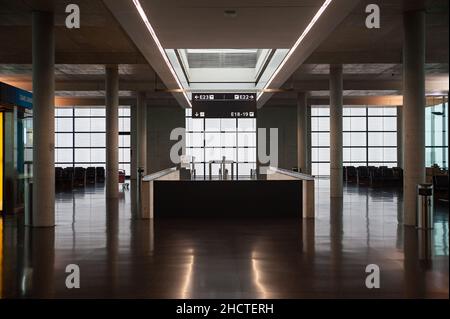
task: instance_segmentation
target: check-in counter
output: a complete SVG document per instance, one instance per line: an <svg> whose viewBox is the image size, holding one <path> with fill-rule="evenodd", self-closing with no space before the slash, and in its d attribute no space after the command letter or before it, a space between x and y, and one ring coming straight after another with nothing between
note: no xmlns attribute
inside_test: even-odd
<svg viewBox="0 0 450 319"><path fill-rule="evenodd" d="M176 181L180 180L180 171L175 167L173 167L156 173L145 176L142 180L141 193L141 201L140 205L141 209L141 218L146 219L150 219L154 217L154 182L158 180L161 181Z"/></svg>
<svg viewBox="0 0 450 319"><path fill-rule="evenodd" d="M268 171L267 178L269 180L300 180L302 183L302 204L303 218L315 218L315 184L313 176L296 172L278 168L270 167Z"/></svg>
<svg viewBox="0 0 450 319"><path fill-rule="evenodd" d="M180 171L175 168L171 168L142 178L141 211L142 218L181 217L245 217L251 218L258 217L281 217L314 218L314 178L311 176L272 167L267 170L267 174L263 175L258 178L222 179L180 179Z"/></svg>

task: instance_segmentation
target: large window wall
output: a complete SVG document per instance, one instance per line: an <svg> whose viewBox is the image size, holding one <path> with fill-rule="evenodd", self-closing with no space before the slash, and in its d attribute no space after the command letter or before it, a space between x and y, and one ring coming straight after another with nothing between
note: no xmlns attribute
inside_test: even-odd
<svg viewBox="0 0 450 319"><path fill-rule="evenodd" d="M434 105L426 108L425 115L426 113L426 166L429 167L435 164L439 165L442 168L448 168L448 118L447 120L448 112L448 102Z"/></svg>
<svg viewBox="0 0 450 319"><path fill-rule="evenodd" d="M84 108L57 108L55 115L55 165L61 167L77 166L78 167L100 166L105 167L106 163L106 127L105 108ZM119 169L125 170L126 175L130 176L130 108L122 105L119 109Z"/></svg>
<svg viewBox="0 0 450 319"><path fill-rule="evenodd" d="M256 168L256 119L193 119L191 116L191 109L186 109L186 154L191 155L195 157L195 167L197 176L209 175L209 161L214 160L221 160L224 155L227 160L234 160L237 164L234 174L242 176L250 176L250 170ZM212 165L212 175L218 175L219 165Z"/></svg>
<svg viewBox="0 0 450 319"><path fill-rule="evenodd" d="M362 107L344 107L343 112L343 158L344 166L384 166L393 167L397 165L397 107ZM312 165L312 174L319 176L330 176L330 129L329 106L312 106L311 113Z"/></svg>

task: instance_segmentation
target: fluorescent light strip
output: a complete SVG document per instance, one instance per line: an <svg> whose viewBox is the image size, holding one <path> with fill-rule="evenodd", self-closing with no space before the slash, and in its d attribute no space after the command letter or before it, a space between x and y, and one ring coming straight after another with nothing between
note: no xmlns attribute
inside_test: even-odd
<svg viewBox="0 0 450 319"><path fill-rule="evenodd" d="M168 58L163 47L162 46L150 22L149 21L147 16L139 1L140 0L133 0L133 2L137 10L146 26L157 46L165 62L177 83L179 87L186 99L190 107L192 107L192 106L191 102L186 93L179 79Z"/></svg>
<svg viewBox="0 0 450 319"><path fill-rule="evenodd" d="M303 32L289 51L288 53L283 60L264 87L263 92L268 89L268 88L276 76L280 71L294 52L306 36L317 21L326 9L328 6L333 0L326 0L322 5L310 22ZM257 99L258 99L262 96L262 92L258 97Z"/></svg>

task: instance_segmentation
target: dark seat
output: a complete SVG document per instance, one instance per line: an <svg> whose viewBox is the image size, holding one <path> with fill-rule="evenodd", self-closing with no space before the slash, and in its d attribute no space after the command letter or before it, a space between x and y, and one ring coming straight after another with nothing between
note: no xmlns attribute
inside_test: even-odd
<svg viewBox="0 0 450 319"><path fill-rule="evenodd" d="M343 166L343 181L346 182L347 180L347 166Z"/></svg>
<svg viewBox="0 0 450 319"><path fill-rule="evenodd" d="M435 199L439 199L448 200L448 189L449 185L448 176L444 175L436 175L432 177L434 178L433 179L434 195Z"/></svg>
<svg viewBox="0 0 450 319"><path fill-rule="evenodd" d="M370 170L370 184L372 187L376 187L384 185L383 184L382 168L376 168L376 167Z"/></svg>
<svg viewBox="0 0 450 319"><path fill-rule="evenodd" d="M86 170L86 184L95 184L96 182L96 168L94 167L88 167Z"/></svg>
<svg viewBox="0 0 450 319"><path fill-rule="evenodd" d="M63 168L59 167L55 167L55 190L58 191L62 189L63 185Z"/></svg>
<svg viewBox="0 0 450 319"><path fill-rule="evenodd" d="M73 179L74 171L73 167L66 167L68 168L64 168L63 172L62 181L63 179L62 186L62 190L68 191L73 189Z"/></svg>
<svg viewBox="0 0 450 319"><path fill-rule="evenodd" d="M353 183L357 182L357 171L355 167L353 166L348 166L346 169L346 177L347 182L353 182Z"/></svg>
<svg viewBox="0 0 450 319"><path fill-rule="evenodd" d="M394 167L392 168L395 180L397 185L399 186L403 185L403 169L399 167Z"/></svg>
<svg viewBox="0 0 450 319"><path fill-rule="evenodd" d="M86 183L86 169L81 167L75 167L74 172L74 187L85 187Z"/></svg>
<svg viewBox="0 0 450 319"><path fill-rule="evenodd" d="M357 174L358 184L363 185L369 185L370 181L369 168L366 166L359 166L357 169Z"/></svg>
<svg viewBox="0 0 450 319"><path fill-rule="evenodd" d="M95 168L96 174L96 182L99 183L104 183L105 181L105 171L104 167L97 167Z"/></svg>

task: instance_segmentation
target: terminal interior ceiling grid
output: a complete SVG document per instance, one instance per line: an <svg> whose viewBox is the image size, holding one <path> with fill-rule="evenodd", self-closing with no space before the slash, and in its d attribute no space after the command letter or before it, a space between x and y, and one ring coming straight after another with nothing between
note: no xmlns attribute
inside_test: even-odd
<svg viewBox="0 0 450 319"><path fill-rule="evenodd" d="M0 0L0 243L0 299L33 298L257 299L362 298L449 298L448 155L449 27L448 0L233 0L229 1L133 0ZM367 280L372 268L382 279Z"/></svg>

